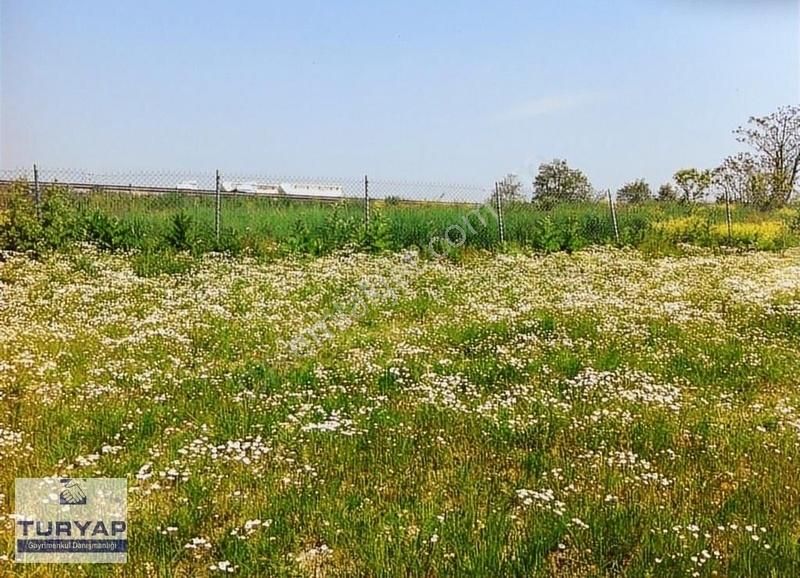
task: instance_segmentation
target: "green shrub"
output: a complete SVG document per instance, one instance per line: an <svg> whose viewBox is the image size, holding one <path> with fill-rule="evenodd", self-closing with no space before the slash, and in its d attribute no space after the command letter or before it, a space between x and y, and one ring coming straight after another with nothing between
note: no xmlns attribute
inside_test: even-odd
<svg viewBox="0 0 800 578"><path fill-rule="evenodd" d="M38 242L42 235L41 224L35 203L28 190L27 182L17 182L12 185L6 193L6 208L0 231L0 239L3 249L15 251L36 251Z"/></svg>
<svg viewBox="0 0 800 578"><path fill-rule="evenodd" d="M364 230L365 228L363 216L349 212L344 204L336 204L331 212L325 217L324 230L316 231L323 239L323 247L326 252L350 246L359 246L365 241L366 237Z"/></svg>
<svg viewBox="0 0 800 578"><path fill-rule="evenodd" d="M42 191L41 201L38 207L29 191L27 183L21 182L13 184L7 194L6 213L0 229L0 240L3 248L8 250L42 252L65 248L80 238L80 230L78 213L75 206L68 197L66 189L57 186L47 187Z"/></svg>
<svg viewBox="0 0 800 578"><path fill-rule="evenodd" d="M376 210L371 215L368 227L362 227L363 231L363 235L360 244L362 248L373 251L382 251L390 249L392 244L391 234L389 224L383 213Z"/></svg>
<svg viewBox="0 0 800 578"><path fill-rule="evenodd" d="M323 239L313 231L307 222L301 219L297 219L294 224L291 234L286 239L284 246L288 251L296 253L305 253L315 255L319 255L323 253L324 249Z"/></svg>
<svg viewBox="0 0 800 578"><path fill-rule="evenodd" d="M580 223L576 216L570 216L560 225L563 232L561 249L569 252L573 252L581 249L590 244L582 234Z"/></svg>
<svg viewBox="0 0 800 578"><path fill-rule="evenodd" d="M550 216L546 216L535 225L534 248L547 252L555 252L561 250L563 245L562 238L562 233L556 225Z"/></svg>
<svg viewBox="0 0 800 578"><path fill-rule="evenodd" d="M83 220L83 239L102 249L113 251L122 250L127 250L144 247L146 243L146 237L143 226L139 220L124 221L116 217L93 209Z"/></svg>
<svg viewBox="0 0 800 578"><path fill-rule="evenodd" d="M631 214L625 219L620 228L620 240L623 245L636 246L642 243L650 226L650 223L646 215L640 214Z"/></svg>
<svg viewBox="0 0 800 578"><path fill-rule="evenodd" d="M193 230L193 220L191 216L182 211L177 213L172 217L171 226L166 236L166 241L169 247L178 251L187 251L193 249L197 240Z"/></svg>
<svg viewBox="0 0 800 578"><path fill-rule="evenodd" d="M40 250L54 250L64 248L80 239L81 229L79 215L76 205L69 197L67 188L56 186L51 186L44 189L38 213L41 225L41 237L39 243Z"/></svg>

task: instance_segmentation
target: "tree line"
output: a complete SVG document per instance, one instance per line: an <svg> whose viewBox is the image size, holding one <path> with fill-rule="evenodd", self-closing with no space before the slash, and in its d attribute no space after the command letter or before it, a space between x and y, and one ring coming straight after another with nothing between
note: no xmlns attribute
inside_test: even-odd
<svg viewBox="0 0 800 578"><path fill-rule="evenodd" d="M717 199L754 206L766 210L786 205L800 189L800 106L792 105L783 107L766 116L750 118L746 124L732 131L737 140L750 149L727 157L718 167L711 169L685 168L677 171L670 182L661 185L655 193L644 179L637 179L622 186L617 192L617 201L624 203L633 204L651 201L697 203L713 196ZM596 199L597 195L588 178L581 170L569 166L566 160L557 159L541 164L533 181L532 201L545 207L561 203L590 201ZM498 184L498 193L505 202L527 202L522 184L516 175L507 175Z"/></svg>

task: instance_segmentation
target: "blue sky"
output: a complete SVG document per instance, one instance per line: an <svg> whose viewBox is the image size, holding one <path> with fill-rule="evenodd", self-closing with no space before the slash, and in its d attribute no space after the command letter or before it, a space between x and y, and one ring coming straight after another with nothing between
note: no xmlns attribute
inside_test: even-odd
<svg viewBox="0 0 800 578"><path fill-rule="evenodd" d="M343 1L335 2L75 1L3 0L0 9L0 164L4 168L31 165L107 170L209 170L309 176L356 176L485 184L512 170L527 181L539 163L559 156L585 171L597 188L615 187L642 176L657 185L683 166L711 167L739 147L730 132L751 114L767 114L781 105L800 102L800 23L798 1L649 0L591 1Z"/></svg>

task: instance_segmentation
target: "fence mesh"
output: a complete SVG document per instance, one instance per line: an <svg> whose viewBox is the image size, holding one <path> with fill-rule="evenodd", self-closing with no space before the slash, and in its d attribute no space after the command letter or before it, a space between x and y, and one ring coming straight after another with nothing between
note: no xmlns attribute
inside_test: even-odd
<svg viewBox="0 0 800 578"><path fill-rule="evenodd" d="M223 194L255 195L261 197L277 196L286 199L312 200L363 199L367 195L374 200L441 203L482 203L493 194L493 186L416 181L405 181L372 179L366 176L353 178L305 177L256 173L225 173L220 176L220 187ZM0 181L7 183L23 180L33 184L36 176L41 185L63 184L76 191L107 190L124 192L157 193L214 193L216 186L216 172L137 171L133 172L93 172L84 170L39 167L34 176L34 168L0 169Z"/></svg>

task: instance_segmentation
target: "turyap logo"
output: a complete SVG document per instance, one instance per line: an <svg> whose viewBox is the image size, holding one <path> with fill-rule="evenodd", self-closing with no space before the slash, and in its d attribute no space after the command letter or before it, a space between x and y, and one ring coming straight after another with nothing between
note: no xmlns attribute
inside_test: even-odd
<svg viewBox="0 0 800 578"><path fill-rule="evenodd" d="M62 505L87 505L87 497L81 484L82 481L85 485L85 479L61 478L60 483L64 485L64 489L59 493L59 503Z"/></svg>
<svg viewBox="0 0 800 578"><path fill-rule="evenodd" d="M17 479L15 487L16 562L57 563L67 562L80 563L123 563L127 561L128 540L127 535L127 480L123 478L43 478L39 479Z"/></svg>

